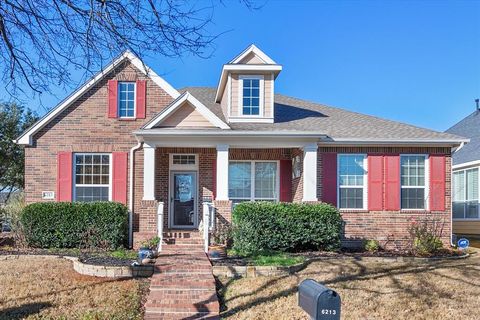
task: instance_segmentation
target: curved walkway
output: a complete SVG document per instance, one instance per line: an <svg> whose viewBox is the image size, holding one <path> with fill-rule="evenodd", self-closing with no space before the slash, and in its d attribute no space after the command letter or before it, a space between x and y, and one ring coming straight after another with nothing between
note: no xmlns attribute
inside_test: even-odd
<svg viewBox="0 0 480 320"><path fill-rule="evenodd" d="M145 319L219 319L219 304L216 292L215 280L212 273L212 267L205 253L197 232L179 232L172 234L167 234L168 244L163 245L162 251L156 261L154 274L151 280L150 290L145 307ZM187 233L188 237L184 238Z"/></svg>

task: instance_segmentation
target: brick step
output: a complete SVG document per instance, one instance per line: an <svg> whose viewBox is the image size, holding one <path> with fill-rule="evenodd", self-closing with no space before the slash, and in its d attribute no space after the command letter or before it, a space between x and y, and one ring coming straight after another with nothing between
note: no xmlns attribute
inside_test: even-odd
<svg viewBox="0 0 480 320"><path fill-rule="evenodd" d="M160 272L165 271L177 270L198 271L211 271L211 267L210 263L206 263L190 264L186 261L185 264L176 265L168 264L169 263L163 264L156 264L154 268Z"/></svg>
<svg viewBox="0 0 480 320"><path fill-rule="evenodd" d="M167 231L163 232L163 238L167 238L186 239L202 239L203 237L201 233L197 231L174 230L169 230L171 231Z"/></svg>
<svg viewBox="0 0 480 320"><path fill-rule="evenodd" d="M164 239L162 242L163 245L170 245L189 246L196 246L203 247L203 245L204 241L201 239Z"/></svg>
<svg viewBox="0 0 480 320"><path fill-rule="evenodd" d="M150 312L214 312L218 314L219 310L219 305L218 301L210 301L206 302L200 301L197 303L189 301L187 302L176 300L171 303L159 302L153 302L147 301L145 304L146 309Z"/></svg>
<svg viewBox="0 0 480 320"><path fill-rule="evenodd" d="M213 289L215 288L215 281L213 277L204 277L200 278L195 275L183 275L185 276L177 275L173 275L163 274L153 277L151 280L151 287L154 288L158 286L163 288L174 287L185 287L183 286L194 288L201 288L206 286Z"/></svg>
<svg viewBox="0 0 480 320"><path fill-rule="evenodd" d="M203 275L208 275L212 276L212 271L210 270L201 270L183 269L173 268L171 269L160 269L159 268L158 273L162 274L171 275L179 275L179 276L192 274L193 275L198 275L196 276Z"/></svg>
<svg viewBox="0 0 480 320"><path fill-rule="evenodd" d="M187 245L182 246L178 245L162 245L161 251L160 253L164 256L168 257L169 255L171 256L175 255L180 257L179 258L187 252L192 255L205 255L205 253L203 249L203 247Z"/></svg>
<svg viewBox="0 0 480 320"><path fill-rule="evenodd" d="M169 320L202 319L215 320L220 318L218 314L207 312L152 312L147 310L144 317L144 320L158 320L160 319Z"/></svg>
<svg viewBox="0 0 480 320"><path fill-rule="evenodd" d="M150 286L150 292L164 291L173 290L180 291L185 290L198 291L209 292L211 293L216 292L213 288L211 283L199 283L191 284L193 283L188 284L182 283L174 284L176 283L165 285L159 285L151 283Z"/></svg>
<svg viewBox="0 0 480 320"><path fill-rule="evenodd" d="M215 290L213 289L192 290L188 288L183 288L181 289L173 289L155 290L151 290L148 297L147 303L151 305L157 304L168 305L175 305L181 301L192 304L206 304L212 302L218 301Z"/></svg>

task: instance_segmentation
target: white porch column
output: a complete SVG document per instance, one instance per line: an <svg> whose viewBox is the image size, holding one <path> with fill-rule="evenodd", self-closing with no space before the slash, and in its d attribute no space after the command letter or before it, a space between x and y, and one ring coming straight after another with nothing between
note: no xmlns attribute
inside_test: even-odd
<svg viewBox="0 0 480 320"><path fill-rule="evenodd" d="M217 145L216 176L216 200L229 200L228 193L228 185L229 151L229 145Z"/></svg>
<svg viewBox="0 0 480 320"><path fill-rule="evenodd" d="M317 156L318 144L308 144L303 147L304 154L303 161L303 197L302 201L318 201L317 194Z"/></svg>
<svg viewBox="0 0 480 320"><path fill-rule="evenodd" d="M144 181L143 196L143 200L155 200L155 148L151 146L144 144L144 176L143 174Z"/></svg>

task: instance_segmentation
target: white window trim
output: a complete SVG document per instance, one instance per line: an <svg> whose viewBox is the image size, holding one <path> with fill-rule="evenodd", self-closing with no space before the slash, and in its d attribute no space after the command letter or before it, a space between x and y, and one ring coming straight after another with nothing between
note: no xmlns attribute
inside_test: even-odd
<svg viewBox="0 0 480 320"><path fill-rule="evenodd" d="M272 201L279 202L280 200L280 160L229 160L229 166L231 162L232 163L251 163L251 183L250 198L229 197L230 200L234 200L257 201ZM265 198L255 199L255 163L261 163L266 162L276 163L276 187L275 185L276 191L276 198ZM229 190L229 184L228 186L228 192Z"/></svg>
<svg viewBox="0 0 480 320"><path fill-rule="evenodd" d="M136 82L132 81L118 81L117 86L117 115L119 119L136 119L137 109L136 100L137 94L137 86ZM120 116L120 84L126 84L124 83L133 84L134 86L134 107L133 116Z"/></svg>
<svg viewBox="0 0 480 320"><path fill-rule="evenodd" d="M337 156L337 208L342 211L342 210L349 211L364 211L368 209L368 155L360 153L338 153ZM340 156L364 156L363 163L364 174L363 177L363 208L340 208L340 187L341 189L340 182ZM354 186L348 186L347 188L353 188Z"/></svg>
<svg viewBox="0 0 480 320"><path fill-rule="evenodd" d="M399 202L401 211L430 211L430 173L429 154L400 154L399 161L400 159L399 168L399 188L400 186L399 194ZM401 193L402 189L415 188L421 188L421 186L402 186L401 173L401 169L402 157L407 157L410 156L423 156L425 159L425 174L424 181L425 185L424 186L424 198L425 208L421 209L421 208L415 209L417 208L402 208L402 202Z"/></svg>
<svg viewBox="0 0 480 320"><path fill-rule="evenodd" d="M109 172L108 197L108 201L112 201L112 187L113 175L112 177L113 169L113 158L111 154L109 153L99 153L91 152L93 153L88 153L82 152L84 153L75 153L73 154L72 175L72 198L73 202L77 202L76 195L76 189L77 185L76 180L76 156L79 155L102 155L100 156L107 155L109 158ZM108 185L100 184L81 184L77 186L86 187L97 187L102 186L104 187Z"/></svg>
<svg viewBox="0 0 480 320"><path fill-rule="evenodd" d="M453 215L453 203L457 202L461 202L465 203L467 202L466 198L467 194L466 193L466 188L465 190L465 199L461 201L455 201L454 198L453 191L455 190L453 185L454 181L453 177L455 173L460 172L464 172L464 176L465 186L466 187L466 171L473 170L477 170L479 175L478 183L479 185L477 188L478 192L477 198L477 202L479 202L480 203L480 167L465 167L465 168L454 170L452 173L452 197L451 195L452 203L452 220L455 221L480 221L480 204L479 206L479 218L454 218ZM476 200L472 200L470 201L474 201Z"/></svg>
<svg viewBox="0 0 480 320"><path fill-rule="evenodd" d="M245 118L264 118L264 75L239 75L238 95L239 99L238 98L239 104L238 117ZM259 83L259 115L243 115L243 80L245 79L256 79L260 80Z"/></svg>
<svg viewBox="0 0 480 320"><path fill-rule="evenodd" d="M198 171L198 166L199 162L198 157L199 159L198 154L194 154L176 153L171 153L173 154L169 154L169 170L172 171ZM195 156L195 164L175 164L173 163L173 159L174 155Z"/></svg>

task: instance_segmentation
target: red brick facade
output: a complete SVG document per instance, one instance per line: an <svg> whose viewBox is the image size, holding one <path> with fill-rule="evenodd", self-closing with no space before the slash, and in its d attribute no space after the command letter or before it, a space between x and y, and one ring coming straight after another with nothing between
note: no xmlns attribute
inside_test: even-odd
<svg viewBox="0 0 480 320"><path fill-rule="evenodd" d="M25 194L27 203L42 201L42 191L56 191L56 154L63 151L76 152L128 152L138 143L132 133L169 104L174 99L129 63L124 63L99 82L34 136L33 146L26 147L25 158ZM156 200L143 202L143 152L142 148L134 152L134 177L133 227L135 243L155 235L157 231L157 202L164 202L164 228L168 227L170 170L169 165L169 155L173 153L198 154L198 208L199 220L202 219L202 199L213 198L215 185L214 168L216 157L216 148L190 148L156 148L155 192ZM341 212L345 223L345 243L362 239L378 239L382 245L393 246L404 245L407 238L408 219L427 214L412 211L408 212L402 210L393 212L384 211L372 212L367 211ZM322 154L326 152L349 153L384 153L441 154L446 156L445 212L426 213L445 220L443 241L448 244L451 231L451 201L450 197L451 171L450 148L390 147L330 147L320 146L318 152L318 164L317 168L318 182L318 198L322 199ZM108 105L107 81L111 79L133 81L146 79L146 119L126 120L107 117ZM303 151L298 148L254 149L239 149L230 147L229 156L230 160L290 160L296 156L303 157ZM214 201L217 213L218 222L231 221L231 201ZM303 195L303 175L292 180L292 201L301 202Z"/></svg>

